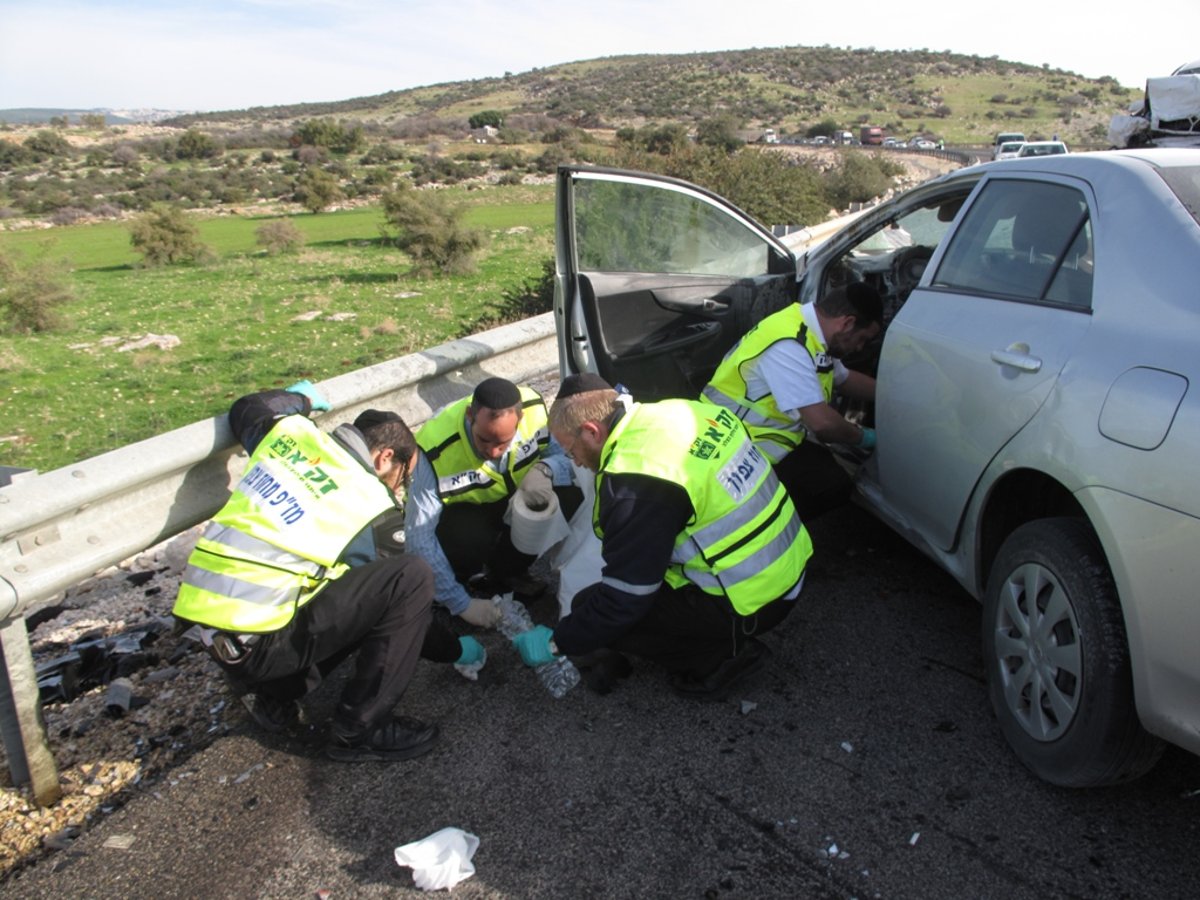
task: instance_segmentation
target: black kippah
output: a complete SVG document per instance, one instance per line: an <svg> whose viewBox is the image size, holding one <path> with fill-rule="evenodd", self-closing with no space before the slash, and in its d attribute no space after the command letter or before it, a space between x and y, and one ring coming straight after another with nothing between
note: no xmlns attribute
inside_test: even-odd
<svg viewBox="0 0 1200 900"><path fill-rule="evenodd" d="M362 432L364 432L377 425L393 421L402 421L401 417L397 414L393 412L373 409L368 409L361 413L353 422L353 427Z"/></svg>
<svg viewBox="0 0 1200 900"><path fill-rule="evenodd" d="M587 392L614 389L602 377L594 373L587 372L570 375L562 381L556 397L560 399Z"/></svg>
<svg viewBox="0 0 1200 900"><path fill-rule="evenodd" d="M521 401L520 391L516 385L510 381L497 377L491 377L480 383L475 389L472 400L472 406L496 410L508 409L519 405Z"/></svg>

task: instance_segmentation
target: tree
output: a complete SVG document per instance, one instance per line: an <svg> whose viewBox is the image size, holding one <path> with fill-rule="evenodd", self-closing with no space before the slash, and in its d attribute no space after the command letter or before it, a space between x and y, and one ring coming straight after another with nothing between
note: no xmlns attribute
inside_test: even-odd
<svg viewBox="0 0 1200 900"><path fill-rule="evenodd" d="M500 128L503 123L504 118L502 113L496 110L485 110L470 116L468 122L470 129L478 129L487 126Z"/></svg>
<svg viewBox="0 0 1200 900"><path fill-rule="evenodd" d="M413 272L423 274L433 272L451 275L469 273L474 270L474 253L484 245L484 234L477 229L467 228L462 222L465 206L453 204L442 191L428 190L420 191L405 183L401 188L384 194L382 198L385 220L383 234L411 256Z"/></svg>
<svg viewBox="0 0 1200 900"><path fill-rule="evenodd" d="M26 148L32 152L39 162L47 157L60 156L69 156L71 152L71 145L60 133L50 130L44 129L25 139L23 143Z"/></svg>
<svg viewBox="0 0 1200 900"><path fill-rule="evenodd" d="M22 262L0 251L0 312L6 332L21 334L54 330L61 324L60 308L75 298L63 272L48 260Z"/></svg>
<svg viewBox="0 0 1200 900"><path fill-rule="evenodd" d="M211 135L196 129L189 129L180 136L175 149L175 154L178 159L185 160L214 158L221 155L223 149Z"/></svg>
<svg viewBox="0 0 1200 900"><path fill-rule="evenodd" d="M365 140L362 126L356 125L348 129L342 125L328 119L313 119L305 122L294 132L290 140L294 147L306 145L326 148L334 152L343 153L353 152L360 148Z"/></svg>
<svg viewBox="0 0 1200 900"><path fill-rule="evenodd" d="M211 250L200 241L198 229L179 207L160 203L152 206L150 210L133 221L130 226L131 244L143 257L143 264L150 267L189 262L205 262L212 254Z"/></svg>
<svg viewBox="0 0 1200 900"><path fill-rule="evenodd" d="M731 154L743 146L746 142L737 134L741 123L731 115L726 114L701 121L697 127L696 140L699 145L710 146Z"/></svg>
<svg viewBox="0 0 1200 900"><path fill-rule="evenodd" d="M345 197L335 177L319 168L306 168L297 181L294 198L306 209L315 214Z"/></svg>

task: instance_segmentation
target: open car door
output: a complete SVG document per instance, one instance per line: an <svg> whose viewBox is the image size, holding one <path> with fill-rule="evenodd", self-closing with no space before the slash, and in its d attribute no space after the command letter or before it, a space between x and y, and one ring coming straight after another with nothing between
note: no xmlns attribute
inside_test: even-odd
<svg viewBox="0 0 1200 900"><path fill-rule="evenodd" d="M611 169L562 167L558 173L556 204L556 266L555 309L562 374L595 371L612 384L623 384L640 400L697 396L725 353L754 323L796 299L796 259L785 245L747 215L710 192L674 178Z"/></svg>

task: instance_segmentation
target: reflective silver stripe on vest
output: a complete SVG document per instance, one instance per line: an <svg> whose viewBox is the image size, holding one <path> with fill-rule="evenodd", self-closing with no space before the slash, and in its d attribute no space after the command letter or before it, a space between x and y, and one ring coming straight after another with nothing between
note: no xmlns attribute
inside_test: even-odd
<svg viewBox="0 0 1200 900"><path fill-rule="evenodd" d="M296 603L300 595L299 585L283 592L277 587L260 585L228 575L222 575L194 565L187 565L183 575L183 582L208 593L229 597L235 597L239 600L262 606L280 607Z"/></svg>
<svg viewBox="0 0 1200 900"><path fill-rule="evenodd" d="M685 542L676 552L674 562L681 566L683 574L700 588L713 588L727 593L727 586L737 585L760 573L788 553L798 537L802 526L799 517L793 514L789 516L785 527L768 543L761 545L747 558L716 575L706 570L687 565L687 561L677 558L690 547L698 552L700 560L710 561L701 545L693 541ZM788 497L784 494L775 512L763 525L768 528L778 515L782 514ZM739 547L757 535L752 533L739 542ZM694 559L698 554L694 553L688 559Z"/></svg>
<svg viewBox="0 0 1200 900"><path fill-rule="evenodd" d="M279 568L316 578L323 576L324 567L315 562L291 553L234 528L216 523L210 523L203 533L202 539L213 542L232 549L245 556L248 560L265 563Z"/></svg>
<svg viewBox="0 0 1200 900"><path fill-rule="evenodd" d="M760 484L750 496L742 503L714 521L710 525L692 532L691 537L699 547L709 548L726 536L737 532L766 510L773 498L774 491L768 489L765 484Z"/></svg>
<svg viewBox="0 0 1200 900"><path fill-rule="evenodd" d="M636 585L621 580L608 577L602 577L600 582L623 592L637 596L646 596L654 594L663 586L661 581L653 585Z"/></svg>

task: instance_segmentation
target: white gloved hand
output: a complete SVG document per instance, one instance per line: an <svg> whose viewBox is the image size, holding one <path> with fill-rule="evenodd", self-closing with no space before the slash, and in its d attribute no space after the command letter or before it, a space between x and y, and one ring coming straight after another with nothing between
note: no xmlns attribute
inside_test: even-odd
<svg viewBox="0 0 1200 900"><path fill-rule="evenodd" d="M493 629L499 622L501 615L500 608L490 599L476 598L471 600L468 606L460 615L463 620L475 627Z"/></svg>
<svg viewBox="0 0 1200 900"><path fill-rule="evenodd" d="M524 477L519 486L518 490L527 508L534 511L540 511L549 507L554 497L552 475L550 468L545 462L539 462L534 465Z"/></svg>

